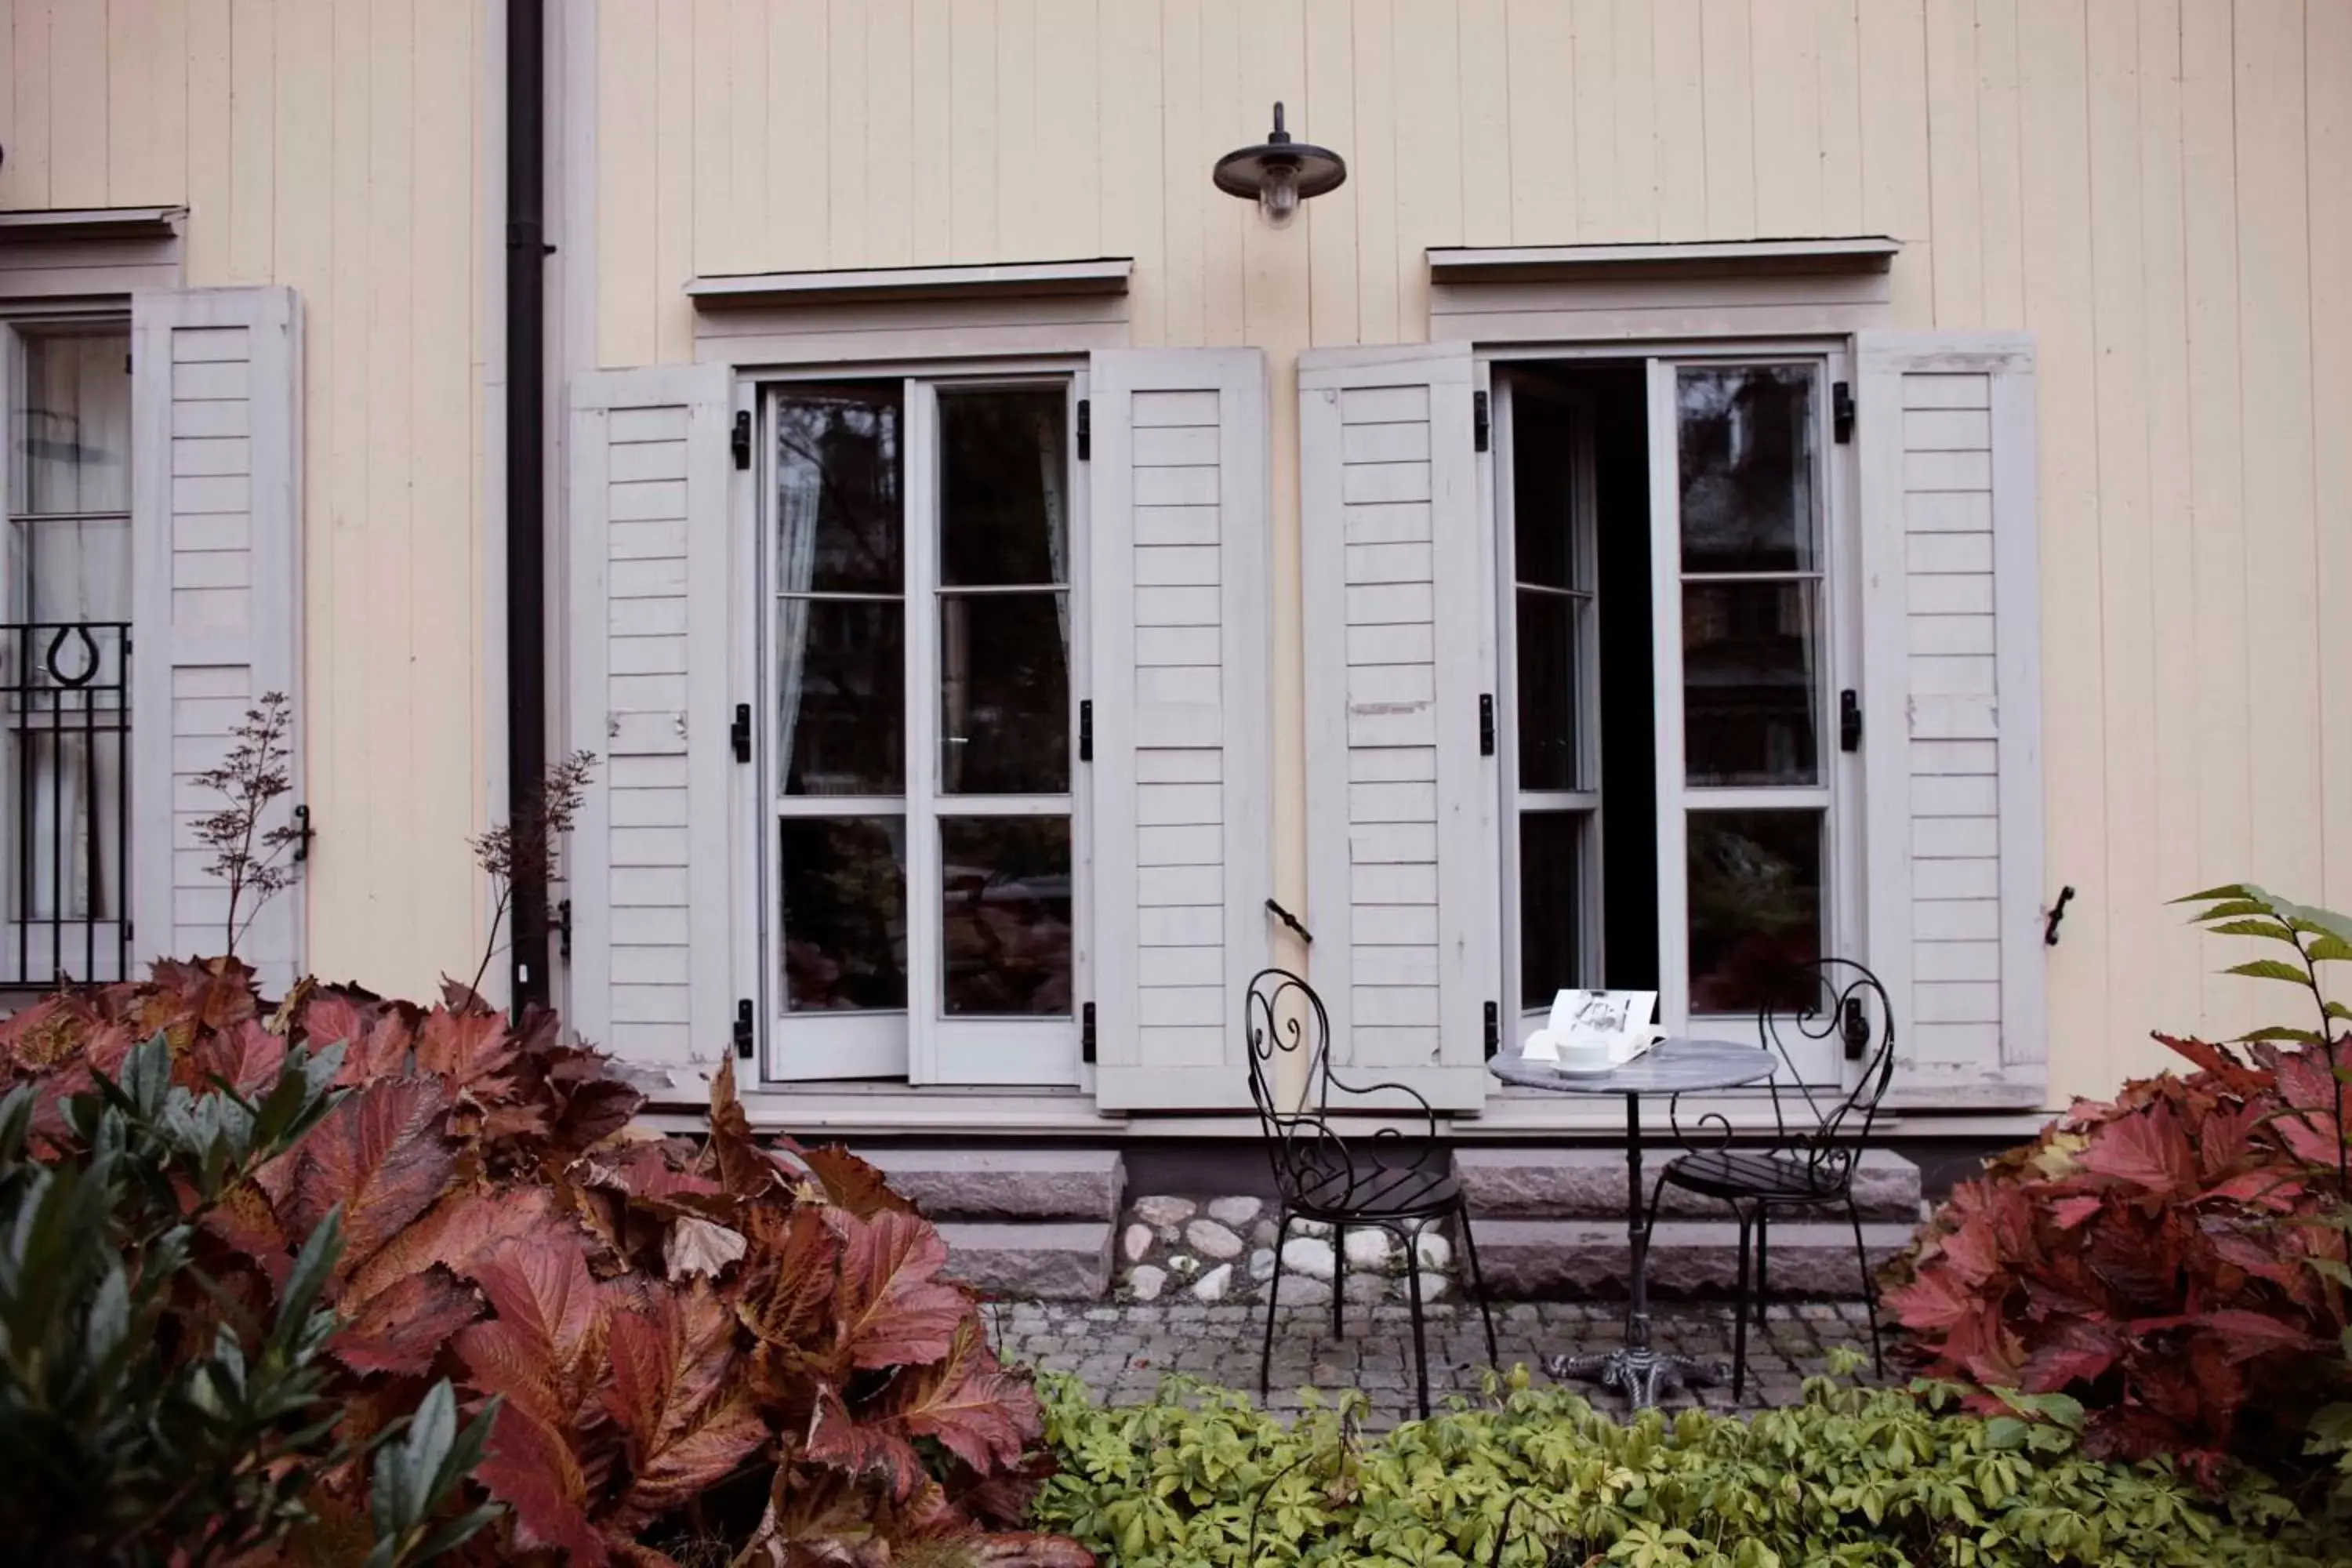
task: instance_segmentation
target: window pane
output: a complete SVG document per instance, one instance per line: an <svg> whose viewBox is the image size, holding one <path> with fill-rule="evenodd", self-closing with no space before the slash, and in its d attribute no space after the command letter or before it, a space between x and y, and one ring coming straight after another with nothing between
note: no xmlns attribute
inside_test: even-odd
<svg viewBox="0 0 2352 1568"><path fill-rule="evenodd" d="M1588 818L1583 813L1522 813L1519 819L1521 1004L1528 1010L1547 1008L1557 992L1583 984L1581 903L1583 888L1583 837Z"/></svg>
<svg viewBox="0 0 2352 1568"><path fill-rule="evenodd" d="M1690 1012L1695 1015L1749 1014L1766 1002L1787 999L1789 968L1822 955L1822 815L1812 811L1692 812L1687 816Z"/></svg>
<svg viewBox="0 0 2352 1568"><path fill-rule="evenodd" d="M944 391L940 394L941 583L950 585L1066 584L1069 518L1066 394L1058 388Z"/></svg>
<svg viewBox="0 0 2352 1568"><path fill-rule="evenodd" d="M904 790L905 606L901 602L784 598L777 603L777 762L782 790L787 795L901 795Z"/></svg>
<svg viewBox="0 0 2352 1568"><path fill-rule="evenodd" d="M1530 790L1570 790L1582 787L1578 726L1579 633L1585 606L1582 601L1564 594L1523 588L1517 592L1517 703L1519 788Z"/></svg>
<svg viewBox="0 0 2352 1568"><path fill-rule="evenodd" d="M122 511L130 507L131 399L127 333L120 331L28 333L24 340L25 394L19 409L16 450L26 476L21 505L30 512Z"/></svg>
<svg viewBox="0 0 2352 1568"><path fill-rule="evenodd" d="M1816 570L1813 479L1812 370L1805 366L1684 367L1676 373L1683 570L1688 573Z"/></svg>
<svg viewBox="0 0 2352 1568"><path fill-rule="evenodd" d="M946 595L940 598L940 779L943 791L952 794L1061 793L1069 789L1068 595L1064 591L1031 594Z"/></svg>
<svg viewBox="0 0 2352 1568"><path fill-rule="evenodd" d="M1565 411L1530 397L1514 401L1512 432L1514 570L1517 582L1563 588L1585 586L1575 577L1572 450Z"/></svg>
<svg viewBox="0 0 2352 1568"><path fill-rule="evenodd" d="M894 384L869 387L793 389L776 403L778 588L784 593L836 592L898 594L904 590L900 389Z"/></svg>
<svg viewBox="0 0 2352 1568"><path fill-rule="evenodd" d="M782 960L788 1012L903 1009L907 1003L906 974L905 824L898 816L829 819L794 818L781 821Z"/></svg>
<svg viewBox="0 0 2352 1568"><path fill-rule="evenodd" d="M1691 785L1803 785L1818 782L1817 584L1814 581L1715 582L1686 581L1684 589L1684 669L1686 778Z"/></svg>
<svg viewBox="0 0 2352 1568"><path fill-rule="evenodd" d="M944 1005L948 1016L1067 1016L1072 1012L1073 979L1071 834L1069 819L1032 817L950 817L942 819Z"/></svg>

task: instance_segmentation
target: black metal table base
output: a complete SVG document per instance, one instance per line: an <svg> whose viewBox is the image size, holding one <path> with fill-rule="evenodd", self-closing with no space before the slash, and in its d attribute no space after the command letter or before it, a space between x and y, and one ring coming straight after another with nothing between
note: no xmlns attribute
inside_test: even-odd
<svg viewBox="0 0 2352 1568"><path fill-rule="evenodd" d="M1601 1387L1626 1394L1633 1410L1655 1406L1664 1394L1685 1388L1715 1386L1727 1380L1730 1368L1719 1362L1701 1362L1643 1345L1593 1354L1559 1354L1547 1359L1546 1369L1556 1381L1576 1380L1598 1383Z"/></svg>

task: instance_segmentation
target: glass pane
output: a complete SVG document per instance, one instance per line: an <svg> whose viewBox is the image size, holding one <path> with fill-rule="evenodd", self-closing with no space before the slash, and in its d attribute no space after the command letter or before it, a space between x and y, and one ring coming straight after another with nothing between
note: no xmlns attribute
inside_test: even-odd
<svg viewBox="0 0 2352 1568"><path fill-rule="evenodd" d="M1691 785L1790 785L1816 784L1818 777L1817 584L1813 581L1711 582L1686 581L1684 589L1684 669L1686 778Z"/></svg>
<svg viewBox="0 0 2352 1568"><path fill-rule="evenodd" d="M1570 790L1581 787L1578 728L1579 633L1585 606L1583 601L1564 594L1523 588L1517 593L1517 704L1519 788L1529 790Z"/></svg>
<svg viewBox="0 0 2352 1568"><path fill-rule="evenodd" d="M123 511L130 507L131 400L128 333L119 331L28 333L24 340L25 394L18 415L16 450L26 477L21 506L30 512Z"/></svg>
<svg viewBox="0 0 2352 1568"><path fill-rule="evenodd" d="M777 602L777 763L782 791L789 795L901 795L904 790L905 605L899 602L786 598Z"/></svg>
<svg viewBox="0 0 2352 1568"><path fill-rule="evenodd" d="M942 391L940 395L941 583L950 585L1066 584L1069 517L1066 394L1058 388Z"/></svg>
<svg viewBox="0 0 2352 1568"><path fill-rule="evenodd" d="M940 787L949 794L1065 793L1069 787L1068 595L1060 591L1033 594L945 595L940 599Z"/></svg>
<svg viewBox="0 0 2352 1568"><path fill-rule="evenodd" d="M1512 405L1512 459L1515 575L1518 582L1562 588L1585 586L1576 579L1573 518L1573 461L1569 422L1563 408L1522 396Z"/></svg>
<svg viewBox="0 0 2352 1568"><path fill-rule="evenodd" d="M1813 373L1809 366L1684 367L1676 373L1683 570L1689 572L1815 571Z"/></svg>
<svg viewBox="0 0 2352 1568"><path fill-rule="evenodd" d="M132 617L129 519L38 517L19 520L16 525L16 550L19 564L14 612L23 619L39 623L127 622Z"/></svg>
<svg viewBox="0 0 2352 1568"><path fill-rule="evenodd" d="M1690 812L1687 816L1690 1012L1694 1015L1750 1014L1767 1001L1781 1001L1789 994L1790 967L1822 955L1822 815L1812 811Z"/></svg>
<svg viewBox="0 0 2352 1568"><path fill-rule="evenodd" d="M898 817L796 818L781 821L782 964L788 1012L903 1009L907 1005L905 824Z"/></svg>
<svg viewBox="0 0 2352 1568"><path fill-rule="evenodd" d="M1529 1012L1548 1008L1557 992L1583 984L1581 909L1583 840L1588 817L1583 813L1524 813L1519 816L1520 922L1520 963L1522 1005Z"/></svg>
<svg viewBox="0 0 2352 1568"><path fill-rule="evenodd" d="M778 588L783 593L835 592L897 594L903 592L901 393L897 384L843 388L794 388L776 404Z"/></svg>
<svg viewBox="0 0 2352 1568"><path fill-rule="evenodd" d="M1067 818L1016 817L950 817L942 819L944 1007L948 1016L1068 1016L1072 1011L1074 973L1071 828Z"/></svg>

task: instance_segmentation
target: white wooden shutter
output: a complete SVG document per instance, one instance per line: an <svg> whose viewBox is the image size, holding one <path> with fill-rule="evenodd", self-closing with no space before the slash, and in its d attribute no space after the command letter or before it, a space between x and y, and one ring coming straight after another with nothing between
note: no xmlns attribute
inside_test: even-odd
<svg viewBox="0 0 2352 1568"><path fill-rule="evenodd" d="M730 987L735 860L730 846L736 763L730 742L734 671L730 616L731 371L719 365L583 373L572 383L566 548L570 569L568 749L588 749L602 759L568 848L572 931L568 1009L576 1030L660 1084L656 1099L698 1100L708 1092L703 1078L731 1047L734 1004Z"/></svg>
<svg viewBox="0 0 2352 1568"><path fill-rule="evenodd" d="M1492 701L1495 561L1490 510L1480 500L1473 420L1478 373L1466 343L1307 352L1300 369L1308 866L1312 977L1330 1013L1336 1058L1358 1077L1408 1083L1442 1108L1473 1109L1484 1103L1489 1009L1500 1005L1498 776L1481 703Z"/></svg>
<svg viewBox="0 0 2352 1568"><path fill-rule="evenodd" d="M205 870L213 858L195 839L195 824L227 803L193 784L193 775L221 765L236 727L265 693L284 693L292 711L288 793L273 805L263 826L278 826L302 800L307 721L301 679L303 586L299 500L301 340L299 302L290 289L276 287L138 294L133 297L133 396L131 859L133 958L210 956L225 951L227 888ZM236 946L273 995L293 982L304 967L304 890L299 868L289 886L260 907Z"/></svg>
<svg viewBox="0 0 2352 1568"><path fill-rule="evenodd" d="M1887 985L1897 1014L1898 1063L1892 1094L1899 1104L2042 1104L2046 1092L2037 530L2033 364L2031 340L2012 334L1888 332L1858 334L1864 604L1864 731L1868 963Z"/></svg>
<svg viewBox="0 0 2352 1568"><path fill-rule="evenodd" d="M1271 891L1268 710L1270 675L1266 365L1257 349L1100 351L1092 356L1090 380L1094 759L1092 764L1097 927L1097 1101L1107 1109L1220 1108L1250 1104L1240 1013L1245 985L1268 957L1264 902Z"/></svg>

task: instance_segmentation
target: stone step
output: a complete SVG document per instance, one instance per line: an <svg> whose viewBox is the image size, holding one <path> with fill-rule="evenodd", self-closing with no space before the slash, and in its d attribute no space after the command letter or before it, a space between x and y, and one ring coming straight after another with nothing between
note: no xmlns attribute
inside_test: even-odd
<svg viewBox="0 0 2352 1568"><path fill-rule="evenodd" d="M1118 1152L1067 1149L887 1149L857 1152L884 1173L893 1188L917 1204L934 1221L1080 1220L1108 1223L1118 1217L1123 1194L1124 1167Z"/></svg>
<svg viewBox="0 0 2352 1568"><path fill-rule="evenodd" d="M1496 1298L1549 1300L1624 1296L1630 1288L1630 1246L1622 1220L1480 1218L1472 1228L1488 1292ZM1858 1300L1864 1292L1851 1227L1843 1224L1779 1221L1770 1226L1769 1286L1772 1297ZM1738 1226L1729 1221L1660 1221L1650 1251L1650 1289L1656 1298L1729 1295L1737 1285ZM1864 1224L1863 1237L1875 1268L1903 1250L1912 1239L1910 1224Z"/></svg>
<svg viewBox="0 0 2352 1568"><path fill-rule="evenodd" d="M1622 1150L1596 1146L1538 1148L1469 1145L1455 1150L1456 1171L1474 1215L1500 1218L1614 1219L1622 1228L1627 1203L1626 1163ZM1922 1183L1916 1164L1889 1151L1865 1150L1855 1174L1854 1193L1865 1220L1916 1225ZM1721 1218L1727 1211L1719 1201L1668 1186L1661 1201L1661 1215L1679 1218ZM1654 1184L1674 1150L1653 1150L1644 1142L1644 1190Z"/></svg>
<svg viewBox="0 0 2352 1568"><path fill-rule="evenodd" d="M950 1252L946 1273L992 1298L1067 1300L1097 1300L1108 1294L1111 1275L1114 1226L1107 1220L1024 1223L943 1222L937 1226Z"/></svg>

